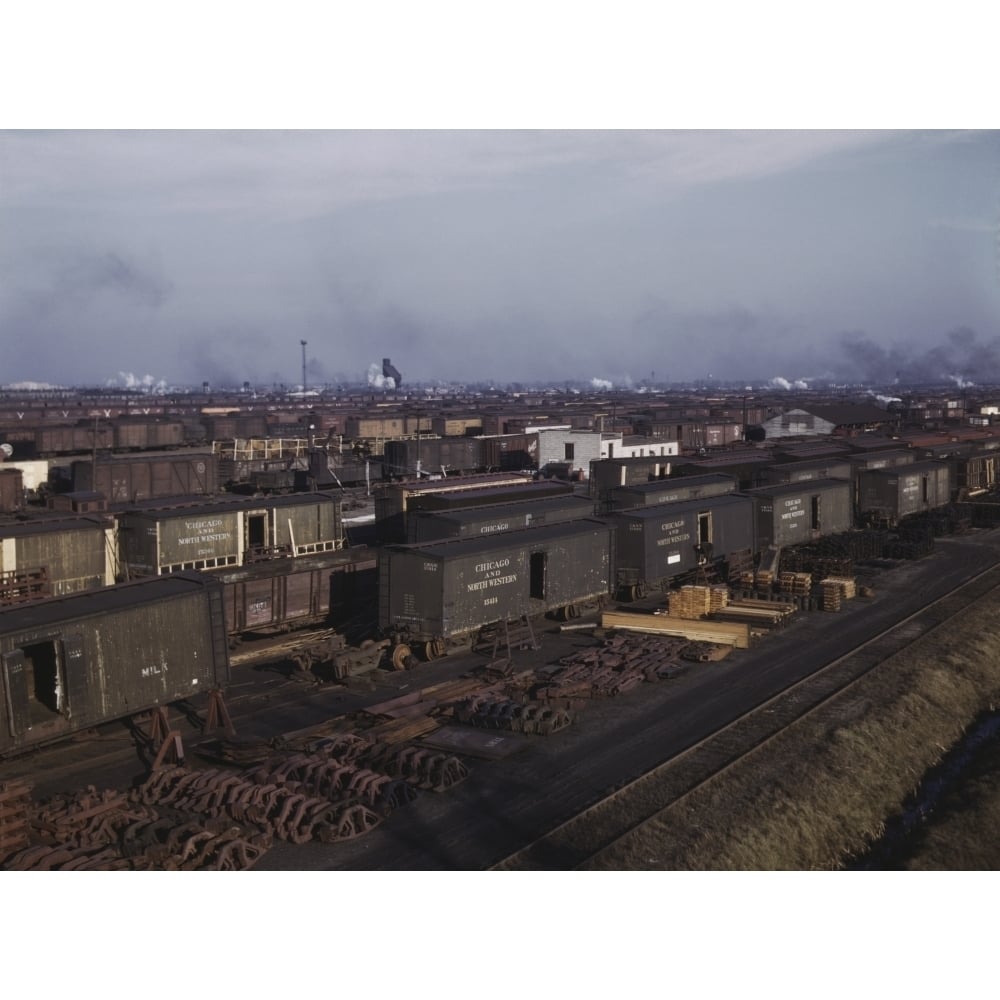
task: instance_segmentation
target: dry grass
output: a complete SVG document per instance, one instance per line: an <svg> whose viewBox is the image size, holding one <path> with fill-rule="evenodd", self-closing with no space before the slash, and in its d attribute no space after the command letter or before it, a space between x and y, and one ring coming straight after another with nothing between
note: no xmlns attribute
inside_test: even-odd
<svg viewBox="0 0 1000 1000"><path fill-rule="evenodd" d="M886 817L898 811L926 772L960 736L967 725L1000 697L1000 599L988 594L940 632L922 638L883 663L850 690L708 785L703 786L594 859L590 866L609 869L788 870L837 868L850 855L862 851L881 832Z"/></svg>

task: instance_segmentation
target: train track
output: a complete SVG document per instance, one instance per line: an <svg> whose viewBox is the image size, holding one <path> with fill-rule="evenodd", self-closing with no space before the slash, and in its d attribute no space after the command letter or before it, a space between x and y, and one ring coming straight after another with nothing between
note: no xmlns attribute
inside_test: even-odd
<svg viewBox="0 0 1000 1000"><path fill-rule="evenodd" d="M1000 590L1000 564L983 571L958 589L932 602L752 708L706 738L697 741L678 754L615 789L557 827L495 863L493 870L571 869L589 867L599 857L704 786L714 781L748 758L765 751L789 726L815 713L870 673L875 667L919 637L927 635L979 601Z"/></svg>

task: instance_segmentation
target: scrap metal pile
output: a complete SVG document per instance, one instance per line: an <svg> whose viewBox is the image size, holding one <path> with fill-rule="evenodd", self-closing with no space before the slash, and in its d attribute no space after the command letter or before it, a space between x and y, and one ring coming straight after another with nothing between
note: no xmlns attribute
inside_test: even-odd
<svg viewBox="0 0 1000 1000"><path fill-rule="evenodd" d="M390 746L349 735L316 741L310 751L273 751L263 761L239 771L171 765L155 769L146 781L129 793L88 789L35 804L25 784L6 796L3 828L17 833L6 838L0 868L11 870L240 870L250 868L276 839L298 844L314 841L333 843L361 836L418 794L418 789L445 791L468 777L468 769L456 758L417 746Z"/></svg>
<svg viewBox="0 0 1000 1000"><path fill-rule="evenodd" d="M644 682L653 682L678 676L686 671L690 664L684 651L693 644L684 638L643 635L634 633L617 633L605 639L600 647L585 650L559 660L559 669L551 673L533 692L536 699L570 708L580 707L585 699L611 697L623 694Z"/></svg>

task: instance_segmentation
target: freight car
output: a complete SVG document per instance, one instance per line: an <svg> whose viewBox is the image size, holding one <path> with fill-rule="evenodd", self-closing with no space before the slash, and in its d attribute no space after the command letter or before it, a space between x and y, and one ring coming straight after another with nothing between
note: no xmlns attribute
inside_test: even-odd
<svg viewBox="0 0 1000 1000"><path fill-rule="evenodd" d="M94 460L78 460L71 463L72 490L76 492L96 491L103 493L110 504L130 503L175 497L212 496L219 491L218 458L209 452L179 452L125 456L99 456Z"/></svg>
<svg viewBox="0 0 1000 1000"><path fill-rule="evenodd" d="M116 451L143 451L153 449L182 447L187 441L185 425L182 421L152 418L123 417L116 419L113 423L114 447Z"/></svg>
<svg viewBox="0 0 1000 1000"><path fill-rule="evenodd" d="M480 439L469 437L422 437L408 440L390 440L385 442L383 456L383 469L386 476L407 478L424 473L447 475L476 473L485 469L483 461L483 448Z"/></svg>
<svg viewBox="0 0 1000 1000"><path fill-rule="evenodd" d="M800 544L850 530L854 525L851 495L852 485L848 480L824 479L762 487L747 492L754 504L756 550Z"/></svg>
<svg viewBox="0 0 1000 1000"><path fill-rule="evenodd" d="M342 632L347 631L360 613L370 610L375 602L376 555L363 545L347 549L295 559L286 558L221 571L216 575L223 587L226 628L231 643L250 636L276 634L311 625L327 625Z"/></svg>
<svg viewBox="0 0 1000 1000"><path fill-rule="evenodd" d="M608 514L608 519L617 529L615 572L614 580L617 593L627 599L638 599L651 590L664 590L677 578L708 564L727 563L735 553L751 553L755 545L752 498L737 494L724 494L700 499L683 500Z"/></svg>
<svg viewBox="0 0 1000 1000"><path fill-rule="evenodd" d="M114 541L111 523L103 516L57 516L53 515L0 524L0 604L9 604L36 598L64 595L103 587L114 582Z"/></svg>
<svg viewBox="0 0 1000 1000"><path fill-rule="evenodd" d="M588 498L569 493L558 496L513 501L509 503L464 507L456 509L431 511L411 511L407 517L407 542L413 544L455 538L477 537L499 534L542 525L560 523L594 516L593 502Z"/></svg>
<svg viewBox="0 0 1000 1000"><path fill-rule="evenodd" d="M669 479L610 488L605 491L605 499L600 512L628 510L636 507L651 506L683 500L692 500L729 494L736 492L736 482L733 476L722 474L710 474L701 476L674 477Z"/></svg>
<svg viewBox="0 0 1000 1000"><path fill-rule="evenodd" d="M858 474L858 523L877 523L893 526L906 517L946 506L951 501L952 485L951 470L947 463L927 461L892 468L859 470Z"/></svg>
<svg viewBox="0 0 1000 1000"><path fill-rule="evenodd" d="M192 573L123 584L93 592L40 601L0 611L0 652L4 714L0 726L0 756L17 753L103 723L122 718L223 686L230 676L220 583L204 575Z"/></svg>
<svg viewBox="0 0 1000 1000"><path fill-rule="evenodd" d="M201 502L193 501L166 506L156 501L135 505L117 513L118 551L123 578L156 575L190 569L202 571L241 566L248 563L288 556L299 557L344 548L340 498L326 492L256 498L222 498Z"/></svg>
<svg viewBox="0 0 1000 1000"><path fill-rule="evenodd" d="M611 525L593 518L527 529L491 537L459 539L414 546L387 546L379 552L379 625L384 634L432 659L445 653L449 645L473 639L484 627L522 621L550 611L573 617L581 604L609 597L613 581L614 530Z"/></svg>

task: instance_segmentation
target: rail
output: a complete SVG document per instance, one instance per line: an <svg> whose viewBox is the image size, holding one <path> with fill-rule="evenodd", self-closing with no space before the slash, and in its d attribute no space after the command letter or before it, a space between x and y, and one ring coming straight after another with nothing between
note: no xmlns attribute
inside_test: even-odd
<svg viewBox="0 0 1000 1000"><path fill-rule="evenodd" d="M716 731L614 790L542 836L491 865L493 870L582 868L662 814L751 756L765 749L790 726L821 709L867 675L885 659L912 641L908 627L918 620L928 626L920 632L922 636L949 622L953 617L1000 588L1000 565L984 570L956 590L933 601L852 649L781 690Z"/></svg>

